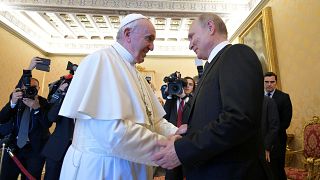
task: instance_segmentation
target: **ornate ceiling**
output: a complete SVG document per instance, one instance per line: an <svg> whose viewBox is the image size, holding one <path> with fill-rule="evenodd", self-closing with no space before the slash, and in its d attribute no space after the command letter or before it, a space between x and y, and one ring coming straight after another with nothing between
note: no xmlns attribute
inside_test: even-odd
<svg viewBox="0 0 320 180"><path fill-rule="evenodd" d="M226 23L229 33L229 38L233 34L250 13L257 7L261 0L162 0L158 1L154 0L55 0L0 0L0 20L1 24L23 38L43 51L52 54L87 54L102 47L106 47L115 42L116 33L121 20L127 13L140 13L149 17L156 29L157 37L155 41L155 49L147 55L184 56L194 56L194 53L188 49L188 43L187 35L189 26L193 19L203 12L214 12L221 16Z"/></svg>

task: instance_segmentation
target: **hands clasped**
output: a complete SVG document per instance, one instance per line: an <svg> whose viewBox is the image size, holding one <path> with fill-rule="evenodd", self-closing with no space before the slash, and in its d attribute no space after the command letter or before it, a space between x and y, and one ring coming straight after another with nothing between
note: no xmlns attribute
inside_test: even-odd
<svg viewBox="0 0 320 180"><path fill-rule="evenodd" d="M157 152L152 155L152 160L158 165L164 168L168 169L172 169L180 165L181 165L181 163L176 153L174 145L174 142L178 139L182 138L183 137L178 134L183 134L185 133L187 129L187 125L182 125L180 127L175 134L176 135L169 136L167 140L161 140L157 141L156 146L160 147L160 151Z"/></svg>

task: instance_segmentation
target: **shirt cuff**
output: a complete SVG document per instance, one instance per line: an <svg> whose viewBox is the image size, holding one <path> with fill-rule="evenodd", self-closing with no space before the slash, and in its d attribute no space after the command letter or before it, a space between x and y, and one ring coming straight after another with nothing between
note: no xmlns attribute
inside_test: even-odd
<svg viewBox="0 0 320 180"><path fill-rule="evenodd" d="M16 104L12 103L12 100L10 100L10 106L12 109L15 108Z"/></svg>

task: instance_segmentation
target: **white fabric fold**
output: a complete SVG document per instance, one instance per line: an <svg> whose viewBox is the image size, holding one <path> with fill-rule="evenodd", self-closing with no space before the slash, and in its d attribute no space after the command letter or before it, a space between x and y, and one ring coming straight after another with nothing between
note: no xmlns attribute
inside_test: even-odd
<svg viewBox="0 0 320 180"><path fill-rule="evenodd" d="M145 79L139 83L134 64L130 63L130 59L126 56L116 52L124 49L120 44L117 43L109 48L98 51L86 57L81 63L76 71L65 98L59 113L60 115L72 118L107 120L115 119L130 120L137 123L144 124L150 124L148 116L146 112L146 104L141 97L144 96L148 98L147 100L150 104L152 112L152 120L156 122L160 120L165 113L161 105L158 101ZM141 88L145 88L143 93Z"/></svg>

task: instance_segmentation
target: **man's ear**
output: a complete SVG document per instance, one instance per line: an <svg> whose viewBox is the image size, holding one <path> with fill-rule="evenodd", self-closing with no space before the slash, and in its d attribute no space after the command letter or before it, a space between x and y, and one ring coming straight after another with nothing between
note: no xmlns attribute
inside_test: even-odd
<svg viewBox="0 0 320 180"><path fill-rule="evenodd" d="M131 29L129 28L125 28L125 30L123 32L124 37L126 41L131 41L131 37L130 39L131 35Z"/></svg>
<svg viewBox="0 0 320 180"><path fill-rule="evenodd" d="M211 33L209 34L214 34L215 32L215 25L213 21L211 20L210 19L207 23L208 31Z"/></svg>

